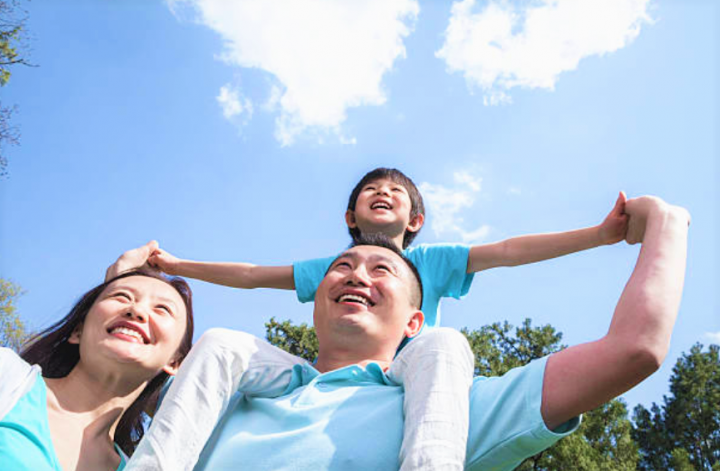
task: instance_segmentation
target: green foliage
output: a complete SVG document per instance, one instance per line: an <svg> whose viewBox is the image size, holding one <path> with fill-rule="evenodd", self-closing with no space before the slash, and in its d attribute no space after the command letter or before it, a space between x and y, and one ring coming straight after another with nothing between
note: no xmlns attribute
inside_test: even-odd
<svg viewBox="0 0 720 471"><path fill-rule="evenodd" d="M0 0L0 87L5 85L11 78L11 67L19 64L24 65L30 65L23 56L22 52L28 50L25 46L25 12L20 8L18 0ZM16 109L14 106L5 106L0 101L0 176L7 175L7 160L4 147L9 144L16 145L19 141L19 131L11 122L12 116Z"/></svg>
<svg viewBox="0 0 720 471"><path fill-rule="evenodd" d="M699 470L706 471L720 468L720 345L711 345L705 352L702 345L696 344L676 362L670 381L670 396L665 396L662 406L653 403L649 411L639 404L634 411L634 419L636 426L634 437L640 447L641 455L640 470L654 471L660 469L672 471Z"/></svg>
<svg viewBox="0 0 720 471"><path fill-rule="evenodd" d="M272 344L294 355L302 358L312 363L317 356L318 350L318 342L314 328L304 323L298 326L293 325L289 320L279 323L273 317L265 324L266 330L266 338Z"/></svg>
<svg viewBox="0 0 720 471"><path fill-rule="evenodd" d="M21 288L7 280L0 278L0 347L9 347L19 352L20 348L27 337L25 325L16 312L15 300L23 294Z"/></svg>

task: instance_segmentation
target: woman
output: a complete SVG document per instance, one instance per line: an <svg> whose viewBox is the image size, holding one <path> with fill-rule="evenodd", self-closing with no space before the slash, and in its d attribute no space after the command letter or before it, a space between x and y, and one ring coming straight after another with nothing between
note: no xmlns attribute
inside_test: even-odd
<svg viewBox="0 0 720 471"><path fill-rule="evenodd" d="M0 349L0 468L31 471L110 470L123 469L127 454L132 453L143 434L144 410L154 410L161 387L168 376L174 374L192 345L193 323L190 288L184 280L176 278L169 279L159 274L143 269L123 273L113 277L85 294L66 317L37 336L19 357L8 349Z"/></svg>

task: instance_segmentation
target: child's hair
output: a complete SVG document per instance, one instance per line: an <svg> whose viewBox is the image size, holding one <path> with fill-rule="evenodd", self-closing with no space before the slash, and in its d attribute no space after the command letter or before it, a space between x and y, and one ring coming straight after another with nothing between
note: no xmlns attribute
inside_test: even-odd
<svg viewBox="0 0 720 471"><path fill-rule="evenodd" d="M347 209L354 212L356 208L356 203L359 195L363 187L372 182L382 179L388 179L403 186L407 191L409 195L411 203L410 219L420 214L425 215L425 210L422 197L418 189L412 180L400 171L393 168L385 168L381 167L368 172L357 184L352 191L348 203ZM417 235L420 229L418 231L412 232L406 230L403 239L403 249L408 247ZM355 242L361 234L359 228L349 228L349 233Z"/></svg>
<svg viewBox="0 0 720 471"><path fill-rule="evenodd" d="M56 378L67 376L79 361L79 346L68 342L75 329L83 323L88 313L102 292L115 280L133 276L143 276L158 279L172 286L182 298L186 309L187 327L177 353L180 361L190 352L194 328L192 305L192 293L190 287L182 278L165 276L157 272L145 269L136 269L119 275L86 292L73 307L68 315L32 338L22 351L21 356L27 363L41 365L43 377ZM132 454L143 435L144 429L145 414L155 410L160 392L169 374L160 371L148 384L140 395L123 414L116 428L114 442L128 455Z"/></svg>

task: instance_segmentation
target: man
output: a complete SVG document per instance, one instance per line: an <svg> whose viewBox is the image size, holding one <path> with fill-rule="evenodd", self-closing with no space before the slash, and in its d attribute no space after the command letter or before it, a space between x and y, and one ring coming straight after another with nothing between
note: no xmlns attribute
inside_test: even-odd
<svg viewBox="0 0 720 471"><path fill-rule="evenodd" d="M364 470L397 469L403 426L403 390L384 375L403 337L412 337L422 327L423 315L418 308L419 284L410 266L390 247L359 245L348 250L333 262L315 297L314 320L320 348L316 365L296 365L290 386L280 398L248 398L237 395L204 452L197 469L308 470ZM684 274L689 215L684 209L667 204L656 197L642 197L629 200L624 211L631 217L626 241L630 243L644 242L636 266L617 305L608 333L599 340L568 348L496 378L476 378L470 393L471 414L467 454L467 470L511 470L526 458L546 448L578 426L578 416L627 391L657 369L667 353L670 336L679 307Z"/></svg>

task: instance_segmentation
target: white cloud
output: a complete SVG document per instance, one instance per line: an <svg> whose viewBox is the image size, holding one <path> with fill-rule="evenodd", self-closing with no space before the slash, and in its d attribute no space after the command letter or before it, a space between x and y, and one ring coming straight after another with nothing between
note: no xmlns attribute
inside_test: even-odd
<svg viewBox="0 0 720 471"><path fill-rule="evenodd" d="M720 344L720 332L712 333L713 332L709 332L704 335L711 340L709 341L715 344Z"/></svg>
<svg viewBox="0 0 720 471"><path fill-rule="evenodd" d="M456 186L449 188L442 185L425 182L421 183L419 188L428 207L430 215L431 227L436 237L441 237L446 233L455 233L459 235L462 241L466 243L483 241L490 234L491 226L483 225L473 230L467 230L461 214L464 210L471 208L475 201L475 195L482 190L482 178L476 177L466 171L461 171L454 174Z"/></svg>
<svg viewBox="0 0 720 471"><path fill-rule="evenodd" d="M247 68L257 68L272 74L279 84L277 90L271 91L268 107L279 106L279 115L276 120L276 138L284 145L291 145L297 136L306 131L337 133L338 127L345 121L347 108L368 105L382 105L387 99L381 85L382 79L397 59L405 57L404 38L410 34L419 11L418 0L356 0L338 1L316 0L166 0L174 12L180 4L193 6L200 22L220 34L224 41L224 51L220 58L230 64Z"/></svg>
<svg viewBox="0 0 720 471"><path fill-rule="evenodd" d="M225 84L220 90L219 94L216 98L217 102L221 106L224 117L230 121L241 125L246 123L252 117L253 111L253 106L251 101L242 95L238 89L230 84Z"/></svg>
<svg viewBox="0 0 720 471"><path fill-rule="evenodd" d="M519 196L522 195L522 189L518 187L514 187L512 186L507 189L507 193L511 195Z"/></svg>
<svg viewBox="0 0 720 471"><path fill-rule="evenodd" d="M473 13L476 0L464 0L453 3L450 21L445 33L445 43L435 55L445 61L448 72L462 72L471 87L479 87L484 93L484 105L510 104L513 100L507 92L514 87L553 89L560 73L577 69L580 59L595 55L601 56L625 47L638 36L642 24L651 22L647 12L649 0L536 0L520 6L505 0L491 0L479 13Z"/></svg>

